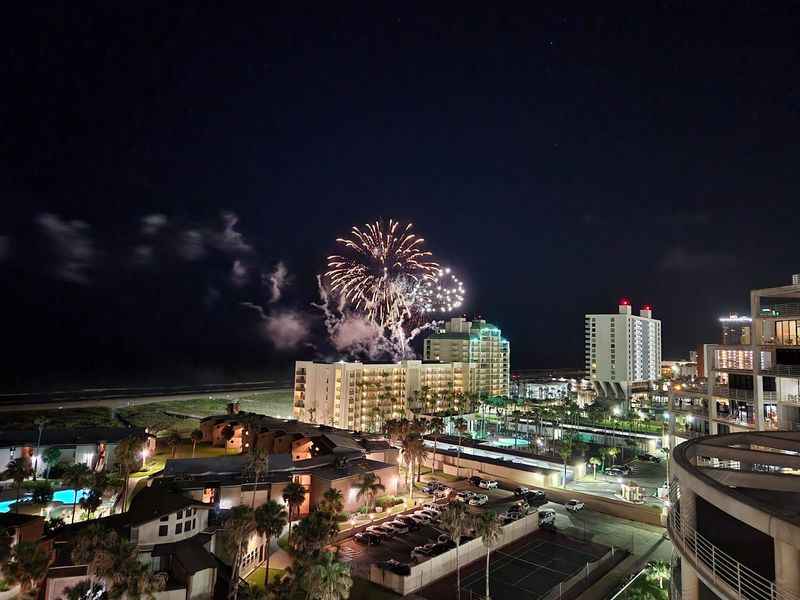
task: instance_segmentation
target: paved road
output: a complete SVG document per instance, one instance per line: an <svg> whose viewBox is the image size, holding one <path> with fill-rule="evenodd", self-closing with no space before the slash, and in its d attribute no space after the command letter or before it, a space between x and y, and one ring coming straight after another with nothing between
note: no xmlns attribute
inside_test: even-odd
<svg viewBox="0 0 800 600"><path fill-rule="evenodd" d="M598 473L596 481L591 474L578 481L573 481L567 484L567 488L578 491L610 498L619 498L620 488L622 482L630 483L635 482L647 490L647 496L645 504L661 507L664 502L653 496L659 487L663 485L666 479L666 462L657 463L645 462L637 460L628 463L633 472L630 478L619 478Z"/></svg>

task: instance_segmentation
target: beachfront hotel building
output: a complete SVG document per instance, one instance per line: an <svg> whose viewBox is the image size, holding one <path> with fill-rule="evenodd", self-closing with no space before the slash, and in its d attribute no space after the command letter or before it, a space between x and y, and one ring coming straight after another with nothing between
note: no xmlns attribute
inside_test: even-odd
<svg viewBox="0 0 800 600"><path fill-rule="evenodd" d="M497 326L480 319L469 321L462 317L456 317L449 320L435 333L427 337L424 342L424 358L429 361L458 362L474 365L472 381L474 392L483 397L492 396L510 396L510 344Z"/></svg>
<svg viewBox="0 0 800 600"><path fill-rule="evenodd" d="M467 363L411 360L396 362L331 362L299 361L295 363L293 414L298 420L356 431L378 430L385 420L410 416L410 411L429 413L465 409L467 397L474 392L474 366Z"/></svg>

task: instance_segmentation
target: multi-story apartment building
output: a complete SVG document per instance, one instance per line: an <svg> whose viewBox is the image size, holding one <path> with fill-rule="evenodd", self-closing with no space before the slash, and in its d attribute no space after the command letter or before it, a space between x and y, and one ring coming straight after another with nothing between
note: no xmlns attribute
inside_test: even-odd
<svg viewBox="0 0 800 600"><path fill-rule="evenodd" d="M671 598L681 600L720 599L753 599L796 600L800 595L800 507L797 500L800 483L800 456L796 453L800 443L800 432L761 432L751 431L691 440L674 447L671 460L670 507L667 525L675 554Z"/></svg>
<svg viewBox="0 0 800 600"><path fill-rule="evenodd" d="M631 301L624 297L619 303L618 314L585 314L585 333L586 369L599 398L630 404L630 400L636 397L645 398L653 383L659 380L662 359L661 352L661 321L652 318L652 307L648 304L643 306L638 316L631 314Z"/></svg>
<svg viewBox="0 0 800 600"><path fill-rule="evenodd" d="M468 321L461 316L447 321L440 330L424 340L424 360L437 360L447 362L461 362L475 365L473 380L474 391L482 396L508 396L510 392L510 342L503 337L499 328L483 320Z"/></svg>
<svg viewBox="0 0 800 600"><path fill-rule="evenodd" d="M451 409L465 410L468 396L474 392L474 366L461 362L431 362L416 360L406 360L398 362L379 363L343 362L327 363L297 360L295 368L293 416L303 421L362 431L376 430L388 419L406 416L410 410L425 412L438 412Z"/></svg>
<svg viewBox="0 0 800 600"><path fill-rule="evenodd" d="M795 275L791 285L751 291L751 317L720 318L723 329L722 344L705 345L704 361L708 374L707 383L703 388L674 391L672 404L678 424L674 431L680 439L699 435L780 429L785 430L800 430L800 275ZM687 416L682 414L687 407L692 412Z"/></svg>

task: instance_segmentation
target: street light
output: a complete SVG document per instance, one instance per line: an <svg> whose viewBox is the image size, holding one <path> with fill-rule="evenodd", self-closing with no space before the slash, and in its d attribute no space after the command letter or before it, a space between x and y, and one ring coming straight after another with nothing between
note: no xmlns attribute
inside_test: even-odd
<svg viewBox="0 0 800 600"><path fill-rule="evenodd" d="M143 468L147 467L146 466L146 462L148 455L149 457L149 452L146 448L141 451L141 455L143 463Z"/></svg>

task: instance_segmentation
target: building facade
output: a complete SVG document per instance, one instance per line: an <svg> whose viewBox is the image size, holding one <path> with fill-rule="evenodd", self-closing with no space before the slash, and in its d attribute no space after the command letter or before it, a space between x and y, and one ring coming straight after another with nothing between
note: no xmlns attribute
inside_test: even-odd
<svg viewBox="0 0 800 600"><path fill-rule="evenodd" d="M474 387L473 391L483 396L508 396L510 392L510 342L502 337L501 329L483 320L468 321L461 316L447 321L440 330L424 340L424 360L436 360L446 362L460 362L475 365L472 383Z"/></svg>
<svg viewBox="0 0 800 600"><path fill-rule="evenodd" d="M585 333L586 367L595 390L599 398L627 403L637 394L646 395L651 386L661 377L661 321L652 318L652 307L648 304L643 306L638 316L631 314L631 302L624 298L619 303L618 314L585 314Z"/></svg>
<svg viewBox="0 0 800 600"><path fill-rule="evenodd" d="M667 524L675 554L673 562L672 597L682 600L749 598L792 600L800 597L800 504L798 498L800 487L800 458L796 451L800 444L800 432L739 432L692 440L673 448L671 465L670 508Z"/></svg>
<svg viewBox="0 0 800 600"><path fill-rule="evenodd" d="M297 361L295 366L293 415L301 421L360 431L378 431L385 420L407 416L408 411L433 412L466 409L466 401L475 388L473 365L461 362L431 362L416 360L405 360L400 362L384 363L341 362L327 363L308 361Z"/></svg>
<svg viewBox="0 0 800 600"><path fill-rule="evenodd" d="M800 430L800 276L794 275L791 285L751 291L751 317L732 316L720 319L722 329L721 344L705 345L703 361L708 374L706 385L697 389L681 390L673 392L673 404L676 422L674 429L679 438L687 439L697 435L772 430ZM690 408L690 414L683 414L685 406Z"/></svg>

